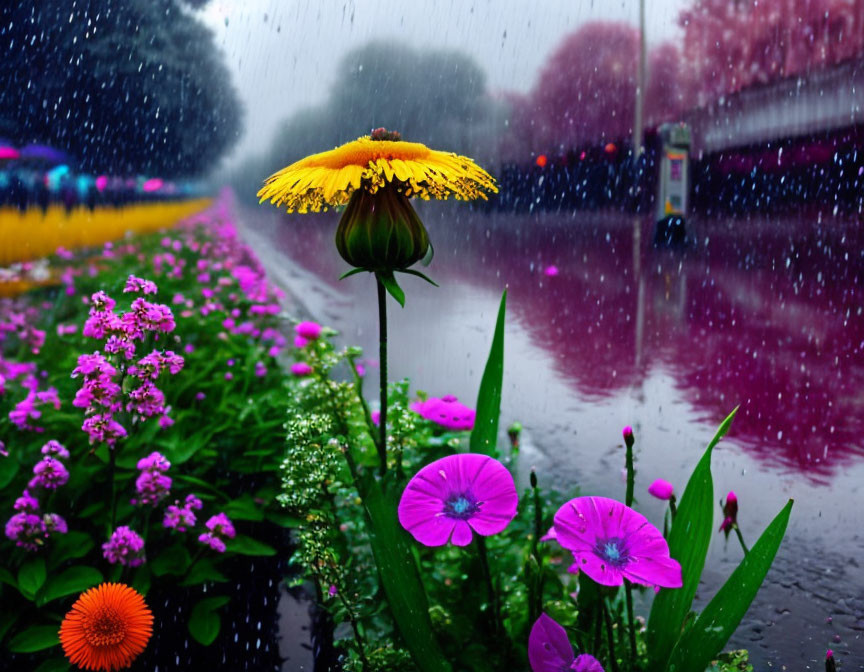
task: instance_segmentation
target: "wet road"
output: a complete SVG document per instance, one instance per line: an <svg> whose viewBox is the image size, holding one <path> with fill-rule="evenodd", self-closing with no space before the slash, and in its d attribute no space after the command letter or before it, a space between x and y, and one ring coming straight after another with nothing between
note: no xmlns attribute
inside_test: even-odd
<svg viewBox="0 0 864 672"><path fill-rule="evenodd" d="M650 246L651 224L615 213L483 214L456 203L421 205L437 256L426 272L442 286L436 289L415 278L400 279L408 299L404 310L391 303L391 377L410 377L414 386L436 396L451 393L472 406L488 350L500 292L509 286L502 427L517 419L526 427L520 471L536 467L541 481L567 491L578 486L582 493L623 497L621 426L633 424L637 437L637 494L640 509L654 522L662 521L662 506L644 491L656 477L672 481L679 493L720 420L738 403L742 406L731 432L714 453L715 500L734 488L740 500L739 522L750 545L790 496L796 500L789 532L772 571L731 645L749 648L756 669L822 670L825 648L833 648L847 670L864 670L864 571L859 563L864 547L861 531L864 417L864 325L862 288L864 237L853 222L811 214L775 219L691 221L695 244L686 251L655 250ZM373 279L367 275L337 281L346 268L332 244L335 215L282 217L265 208L242 211L248 238L278 280L319 319L342 331L346 343L359 344L374 359L377 334ZM741 548L716 534L697 599L704 605L741 558ZM555 278L541 272L549 264L559 268Z"/></svg>

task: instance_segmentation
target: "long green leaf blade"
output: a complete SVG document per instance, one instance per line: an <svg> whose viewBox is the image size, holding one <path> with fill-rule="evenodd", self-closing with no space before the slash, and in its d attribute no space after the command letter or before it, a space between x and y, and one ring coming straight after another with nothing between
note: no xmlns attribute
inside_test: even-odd
<svg viewBox="0 0 864 672"><path fill-rule="evenodd" d="M668 540L671 556L681 564L683 585L680 589L662 589L656 597L652 606L647 628L649 670L658 672L664 670L670 655L681 634L683 625L691 607L703 569L713 529L714 495L710 464L713 449L728 430L737 411L737 406L721 424L687 483Z"/></svg>
<svg viewBox="0 0 864 672"><path fill-rule="evenodd" d="M667 668L667 672L688 672L694 670L704 670L724 647L746 613L772 564L784 536L794 501L790 499L786 505L775 518L697 619L695 623L681 638L673 651Z"/></svg>
<svg viewBox="0 0 864 672"><path fill-rule="evenodd" d="M395 482L391 484L387 495L377 480L369 479L365 487L364 501L370 525L370 542L382 585L397 627L417 667L423 672L451 672L452 668L445 657L433 635L426 594L410 545L408 536L398 523Z"/></svg>
<svg viewBox="0 0 864 672"><path fill-rule="evenodd" d="M504 354L504 332L507 290L505 288L501 299L492 344L481 381L477 399L475 425L470 438L470 452L495 456L497 452L496 448L503 382Z"/></svg>

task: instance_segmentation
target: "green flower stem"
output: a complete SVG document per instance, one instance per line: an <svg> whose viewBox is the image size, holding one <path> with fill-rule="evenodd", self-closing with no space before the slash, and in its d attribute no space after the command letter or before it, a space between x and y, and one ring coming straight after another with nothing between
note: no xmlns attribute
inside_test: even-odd
<svg viewBox="0 0 864 672"><path fill-rule="evenodd" d="M482 535L475 533L477 546L482 568L487 589L489 604L496 638L502 630L500 620L500 609L497 594L495 590L489 565L485 539Z"/></svg>
<svg viewBox="0 0 864 672"><path fill-rule="evenodd" d="M625 592L627 613L629 641L630 645L630 655L631 667L635 666L637 658L636 637L636 624L634 616L632 589L632 584L625 580Z"/></svg>
<svg viewBox="0 0 864 672"><path fill-rule="evenodd" d="M352 370L353 377L358 398L363 412L367 427L373 442L378 450L380 437L372 420L370 409L363 393L363 380L357 369L357 365L353 357L349 356L347 359Z"/></svg>
<svg viewBox="0 0 864 672"><path fill-rule="evenodd" d="M671 495L669 502L669 506L671 515L671 520L673 524L675 517L677 514L677 507L675 495Z"/></svg>
<svg viewBox="0 0 864 672"><path fill-rule="evenodd" d="M337 588L337 596L345 609L352 629L360 658L363 672L370 672L370 665L365 653L365 641L360 631L358 621L356 615L348 602L344 597L341 590Z"/></svg>
<svg viewBox="0 0 864 672"><path fill-rule="evenodd" d="M626 507L632 507L634 498L635 476L635 472L633 458L633 451L632 444L628 444L626 447L626 467L627 477L625 501Z"/></svg>
<svg viewBox="0 0 864 672"><path fill-rule="evenodd" d="M116 519L116 483L115 479L116 469L116 452L117 448L109 446L109 460L110 484L109 505L110 525L108 533L109 538L115 529Z"/></svg>
<svg viewBox="0 0 864 672"><path fill-rule="evenodd" d="M749 554L749 549L745 543L740 529L736 522L733 526L737 537L745 555L745 556Z"/></svg>
<svg viewBox="0 0 864 672"><path fill-rule="evenodd" d="M629 582L625 581L625 590L630 646L630 652L631 666L635 664L636 658L636 642L635 623L633 610L632 586ZM625 441L626 447L626 461L627 483L626 488L625 503L627 507L632 507L634 498L635 474L633 455L633 440Z"/></svg>
<svg viewBox="0 0 864 672"><path fill-rule="evenodd" d="M387 441L387 388L388 382L387 359L387 327L386 294L385 286L376 272L376 278L379 320L379 359L380 381L380 419L378 451L380 464L379 473L383 477L387 469L387 455L386 451Z"/></svg>
<svg viewBox="0 0 864 672"><path fill-rule="evenodd" d="M615 651L613 625L608 601L604 600L603 605L601 608L605 621L607 636L607 643L611 668L612 672L619 672L619 668Z"/></svg>

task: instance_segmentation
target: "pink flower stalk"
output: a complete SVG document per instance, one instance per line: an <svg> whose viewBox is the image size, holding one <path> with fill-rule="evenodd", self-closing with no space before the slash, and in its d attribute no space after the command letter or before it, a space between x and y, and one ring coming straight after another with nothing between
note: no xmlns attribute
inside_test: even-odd
<svg viewBox="0 0 864 672"><path fill-rule="evenodd" d="M605 672L598 660L587 653L576 657L564 627L543 612L533 625L529 635L528 650L529 663L533 672L563 672L567 671L584 672Z"/></svg>
<svg viewBox="0 0 864 672"><path fill-rule="evenodd" d="M132 275L130 275L127 280L123 292L126 293L132 293L155 294L159 291L155 283L149 280L142 279Z"/></svg>
<svg viewBox="0 0 864 672"><path fill-rule="evenodd" d="M143 538L127 526L120 526L113 533L108 541L102 545L104 557L109 563L132 567L139 566L145 562Z"/></svg>
<svg viewBox="0 0 864 672"><path fill-rule="evenodd" d="M660 500L670 500L674 495L674 485L663 479L656 479L648 488L648 493Z"/></svg>
<svg viewBox="0 0 864 672"><path fill-rule="evenodd" d="M8 520L5 526L5 533L7 538L15 542L17 546L29 551L36 551L43 543L43 530L41 517L35 514L22 512L14 515Z"/></svg>
<svg viewBox="0 0 864 672"><path fill-rule="evenodd" d="M423 467L410 481L403 492L398 508L399 523L419 542L427 546L441 546L449 541L458 546L466 546L472 541L474 532L484 536L494 535L505 529L515 515L518 502L518 497L512 475L502 464L489 456L477 454L456 454L439 459Z"/></svg>
<svg viewBox="0 0 864 672"><path fill-rule="evenodd" d="M38 500L34 497L30 495L29 491L25 489L20 497L16 499L13 508L16 511L24 513L37 513L40 507Z"/></svg>
<svg viewBox="0 0 864 672"><path fill-rule="evenodd" d="M226 550L225 539L234 538L236 534L234 526L225 513L220 513L211 517L204 525L209 531L200 535L198 540L220 554Z"/></svg>
<svg viewBox="0 0 864 672"><path fill-rule="evenodd" d="M726 501L722 504L724 519L718 531L723 531L727 539L729 534L737 524L738 502L737 497L733 490L727 494Z"/></svg>
<svg viewBox="0 0 864 672"><path fill-rule="evenodd" d="M28 487L42 487L46 489L55 489L65 484L69 478L69 474L62 462L50 456L45 456L33 468L34 477L28 482Z"/></svg>
<svg viewBox="0 0 864 672"><path fill-rule="evenodd" d="M180 532L184 532L195 525L197 519L194 510L201 509L203 505L200 499L190 493L187 497L183 506L180 506L178 501L167 507L163 522L163 526L169 529L174 529Z"/></svg>
<svg viewBox="0 0 864 672"><path fill-rule="evenodd" d="M670 557L668 545L661 533L641 514L617 501L602 497L578 497L567 502L554 515L554 525L558 542L573 553L575 562L568 570L574 573L582 571L600 585L620 586L625 579L641 585L677 588L682 586L681 564Z"/></svg>
<svg viewBox="0 0 864 672"><path fill-rule="evenodd" d="M313 369L308 363L304 362L296 362L291 365L291 371L294 376L301 377L307 376L313 373Z"/></svg>
<svg viewBox="0 0 864 672"><path fill-rule="evenodd" d="M127 433L124 427L113 419L111 413L93 415L85 418L81 429L88 434L91 444L95 442L103 442L110 446L114 446L118 440L126 437Z"/></svg>
<svg viewBox="0 0 864 672"><path fill-rule="evenodd" d="M297 335L310 341L318 339L320 337L322 330L322 326L316 322L308 321L298 323L295 327L295 331Z"/></svg>
<svg viewBox="0 0 864 672"><path fill-rule="evenodd" d="M414 402L410 405L410 409L425 418L451 431L463 431L473 429L476 412L458 401L454 395L446 395L441 398L429 398L424 401Z"/></svg>
<svg viewBox="0 0 864 672"><path fill-rule="evenodd" d="M43 533L46 538L51 536L53 534L64 534L68 533L68 526L64 518L55 513L45 513L42 518L42 523Z"/></svg>

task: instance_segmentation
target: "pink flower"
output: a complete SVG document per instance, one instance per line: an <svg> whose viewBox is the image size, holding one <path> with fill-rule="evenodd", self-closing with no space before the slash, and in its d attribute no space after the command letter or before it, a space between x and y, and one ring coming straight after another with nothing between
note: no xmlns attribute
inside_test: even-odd
<svg viewBox="0 0 864 672"><path fill-rule="evenodd" d="M267 375L267 369L263 362L259 361L255 363L254 372L255 377L263 377Z"/></svg>
<svg viewBox="0 0 864 672"><path fill-rule="evenodd" d="M556 277L559 273L559 269L554 265L548 265L544 270L544 275L548 277Z"/></svg>
<svg viewBox="0 0 864 672"><path fill-rule="evenodd" d="M295 331L298 336L308 340L315 340L320 337L322 330L321 324L309 321L305 321L295 325Z"/></svg>
<svg viewBox="0 0 864 672"><path fill-rule="evenodd" d="M28 487L42 487L48 489L55 489L65 484L69 478L69 474L62 462L50 456L45 456L33 468L34 477L28 482Z"/></svg>
<svg viewBox="0 0 864 672"><path fill-rule="evenodd" d="M198 541L221 553L226 550L225 539L234 538L236 534L233 524L224 513L220 513L211 517L204 525L209 531L199 535Z"/></svg>
<svg viewBox="0 0 864 672"><path fill-rule="evenodd" d="M660 500L668 500L672 498L674 494L674 488L672 484L663 479L656 479L648 488L648 493Z"/></svg>
<svg viewBox="0 0 864 672"><path fill-rule="evenodd" d="M515 515L518 501L518 497L513 479L509 471L498 461L488 456L479 454L457 454L439 459L423 467L410 481L403 492L398 508L399 523L419 542L427 546L441 546L449 541L458 546L468 545L473 539L472 531L484 536L494 535L505 529Z"/></svg>
<svg viewBox="0 0 864 672"><path fill-rule="evenodd" d="M738 502L737 497L734 491L730 491L727 495L723 508L724 519L718 531L722 531L728 539L729 534L737 524Z"/></svg>
<svg viewBox="0 0 864 672"><path fill-rule="evenodd" d="M528 654L532 672L564 672L570 670L576 672L604 672L603 668L597 659L590 655L586 654L575 656L565 629L553 619L543 612L533 625L529 635Z"/></svg>
<svg viewBox="0 0 864 672"><path fill-rule="evenodd" d="M308 344L309 340L301 336L297 335L294 339L294 346L299 349L304 347Z"/></svg>
<svg viewBox="0 0 864 672"><path fill-rule="evenodd" d="M417 413L426 419L432 421L448 430L457 431L469 430L473 428L476 412L458 401L454 395L446 395L441 398L430 398L423 401L413 402L410 406L411 410Z"/></svg>
<svg viewBox="0 0 864 672"><path fill-rule="evenodd" d="M78 328L77 324L62 325L64 324L58 324L56 329L58 336L63 336L73 334L77 332Z"/></svg>
<svg viewBox="0 0 864 672"><path fill-rule="evenodd" d="M8 539L16 542L16 545L30 551L36 551L43 543L43 534L42 519L36 514L23 512L14 515L8 520L5 526L5 533Z"/></svg>
<svg viewBox="0 0 864 672"><path fill-rule="evenodd" d="M130 275L127 280L123 292L127 293L157 294L158 289L154 282Z"/></svg>
<svg viewBox="0 0 864 672"><path fill-rule="evenodd" d="M291 371L294 376L301 377L310 375L313 371L313 368L308 364L304 362L296 362L291 365Z"/></svg>
<svg viewBox="0 0 864 672"><path fill-rule="evenodd" d="M25 489L20 497L16 499L13 508L16 511L26 513L37 513L40 507L38 500L34 497L30 495L29 491Z"/></svg>
<svg viewBox="0 0 864 672"><path fill-rule="evenodd" d="M376 425L380 425L380 423L381 411L376 409L371 411L371 418L372 422Z"/></svg>
<svg viewBox="0 0 864 672"><path fill-rule="evenodd" d="M43 533L45 537L49 537L53 534L66 534L68 531L68 526L64 518L55 513L45 513L42 518L42 523Z"/></svg>
<svg viewBox="0 0 864 672"><path fill-rule="evenodd" d="M625 426L622 431L622 435L626 446L631 447L634 445L635 441L634 433L632 427L628 426Z"/></svg>
<svg viewBox="0 0 864 672"><path fill-rule="evenodd" d="M681 568L678 562L670 557L668 545L660 532L641 514L617 501L602 497L578 497L567 502L555 513L554 522L557 539L561 546L573 552L575 563L568 569L573 572L583 571L598 584L612 586L622 585L624 579L642 585L675 588L682 586Z"/></svg>
<svg viewBox="0 0 864 672"><path fill-rule="evenodd" d="M143 538L127 526L122 526L117 528L106 543L102 545L104 557L109 563L132 567L138 566L144 563L144 542Z"/></svg>

